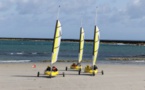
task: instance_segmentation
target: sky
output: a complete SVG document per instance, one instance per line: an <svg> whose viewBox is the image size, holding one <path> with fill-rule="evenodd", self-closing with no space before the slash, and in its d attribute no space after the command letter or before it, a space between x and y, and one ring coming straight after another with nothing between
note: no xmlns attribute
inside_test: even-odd
<svg viewBox="0 0 145 90"><path fill-rule="evenodd" d="M114 40L143 40L145 41L145 9L144 11L145 5L145 0L0 0L0 37L27 38L53 38L55 29L55 26L58 14L58 6L60 5L59 19L62 25L62 38L65 39L79 39L79 35L81 24L81 20L82 22L82 27L84 28L85 34L85 39L93 39L95 22L96 19L96 25L99 26L101 39ZM96 15L96 10L97 12L97 18L95 19Z"/></svg>

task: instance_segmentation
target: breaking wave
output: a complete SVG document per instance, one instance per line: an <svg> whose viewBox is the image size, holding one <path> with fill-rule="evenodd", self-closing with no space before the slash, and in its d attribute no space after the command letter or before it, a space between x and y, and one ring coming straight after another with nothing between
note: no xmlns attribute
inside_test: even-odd
<svg viewBox="0 0 145 90"><path fill-rule="evenodd" d="M22 63L27 62L31 62L31 60L0 60L0 63Z"/></svg>

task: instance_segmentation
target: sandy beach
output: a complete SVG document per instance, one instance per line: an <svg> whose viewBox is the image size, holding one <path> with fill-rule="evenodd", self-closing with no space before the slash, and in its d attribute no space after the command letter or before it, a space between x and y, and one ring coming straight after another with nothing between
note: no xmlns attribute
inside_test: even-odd
<svg viewBox="0 0 145 90"><path fill-rule="evenodd" d="M96 76L92 76L88 74L86 74L82 72L81 75L78 75L78 72L73 70L65 71L65 66L70 66L71 63L64 63L60 62L56 64L56 65L60 71L60 73L57 77L53 78L47 78L49 77L43 75L43 73L46 67L49 63L7 63L0 64L0 72L1 70L0 77L0 90L145 90L145 66L141 65L120 65L102 64L98 64L99 70L99 72L104 69L105 74L103 75L102 76L100 72ZM37 73L37 71L40 71L41 75L40 77L36 77ZM65 72L66 76L64 77L61 75L62 72ZM32 64L36 64L36 68L32 68ZM86 63L82 63L83 67L87 64Z"/></svg>

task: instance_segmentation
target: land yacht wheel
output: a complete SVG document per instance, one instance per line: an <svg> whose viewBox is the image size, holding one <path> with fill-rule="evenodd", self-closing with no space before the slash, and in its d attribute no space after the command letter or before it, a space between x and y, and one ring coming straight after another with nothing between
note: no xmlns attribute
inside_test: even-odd
<svg viewBox="0 0 145 90"><path fill-rule="evenodd" d="M65 70L67 71L68 70L67 66Z"/></svg>
<svg viewBox="0 0 145 90"><path fill-rule="evenodd" d="M81 69L79 69L78 74L79 76L81 73Z"/></svg>
<svg viewBox="0 0 145 90"><path fill-rule="evenodd" d="M40 72L37 72L37 77L41 76L40 75Z"/></svg>
<svg viewBox="0 0 145 90"><path fill-rule="evenodd" d="M93 72L93 76L95 76L95 72Z"/></svg>
<svg viewBox="0 0 145 90"><path fill-rule="evenodd" d="M81 67L79 70L81 71Z"/></svg>
<svg viewBox="0 0 145 90"><path fill-rule="evenodd" d="M65 77L65 73L63 71L63 77Z"/></svg>
<svg viewBox="0 0 145 90"><path fill-rule="evenodd" d="M51 74L49 77L50 78L52 78Z"/></svg>
<svg viewBox="0 0 145 90"><path fill-rule="evenodd" d="M104 71L102 69L101 74L104 75Z"/></svg>

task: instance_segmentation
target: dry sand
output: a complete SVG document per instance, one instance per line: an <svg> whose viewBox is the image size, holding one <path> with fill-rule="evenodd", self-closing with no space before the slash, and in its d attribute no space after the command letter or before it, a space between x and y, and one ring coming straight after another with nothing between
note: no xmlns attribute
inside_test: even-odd
<svg viewBox="0 0 145 90"><path fill-rule="evenodd" d="M105 73L106 74L102 75L99 72L96 76L92 76L88 74L83 73L80 75L79 76L77 71L65 71L65 66L70 66L71 63L57 63L56 65L60 71L60 73L65 72L66 76L64 77L61 75L56 76L58 77L53 78L49 78L43 75L43 73L48 64L49 63L35 63L36 64L37 67L36 68L32 68L32 66L34 63L8 63L6 64L0 64L0 90L145 90L145 66L141 65L119 65L103 64L99 64L98 66L100 71L103 69ZM38 70L42 74L40 77L36 77L37 73ZM83 67L87 64L83 63Z"/></svg>

